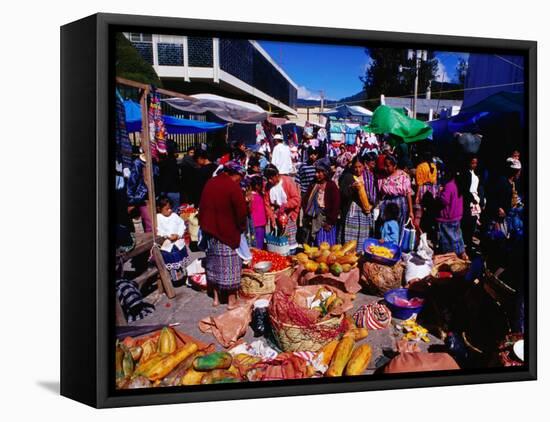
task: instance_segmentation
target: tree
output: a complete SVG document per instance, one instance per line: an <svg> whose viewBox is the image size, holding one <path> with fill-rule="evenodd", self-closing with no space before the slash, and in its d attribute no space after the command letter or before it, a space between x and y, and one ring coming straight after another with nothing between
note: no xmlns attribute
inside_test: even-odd
<svg viewBox="0 0 550 422"><path fill-rule="evenodd" d="M414 91L414 70L410 70L404 69L402 73L399 72L399 66L415 68L415 60L407 60L407 49L377 48L369 48L364 51L371 58L371 63L366 71L364 76L360 78L364 85L368 98L374 98L379 97L382 93L386 96L400 96L413 95ZM419 77L418 90L419 94L426 92L429 82L435 79L438 64L434 57L433 52L428 52L428 61L421 61L419 72Z"/></svg>
<svg viewBox="0 0 550 422"><path fill-rule="evenodd" d="M468 64L466 60L462 58L460 58L457 63L456 68L456 75L460 85L464 86L466 78L468 68Z"/></svg>
<svg viewBox="0 0 550 422"><path fill-rule="evenodd" d="M117 33L115 38L116 48L116 75L134 81L156 86L161 88L162 84L160 79L151 64L145 61L129 40L121 33Z"/></svg>

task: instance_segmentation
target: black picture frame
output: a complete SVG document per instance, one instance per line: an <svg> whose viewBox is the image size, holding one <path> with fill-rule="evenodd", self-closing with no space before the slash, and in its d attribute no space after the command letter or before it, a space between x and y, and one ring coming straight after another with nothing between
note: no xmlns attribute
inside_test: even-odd
<svg viewBox="0 0 550 422"><path fill-rule="evenodd" d="M96 408L317 394L531 380L537 378L537 276L536 272L537 246L536 150L537 146L537 43L528 41L297 26L99 13L61 27L61 394ZM527 250L526 329L525 346L527 359L524 366L503 371L490 369L465 371L455 374L441 372L329 379L252 383L237 385L166 388L157 390L116 392L112 386L114 310L114 288L111 284L114 252L109 226L112 178L111 154L109 146L114 78L112 32L133 29L141 32L164 33L204 33L237 37L347 44L355 45L367 42L371 45L416 47L479 52L486 51L519 54L526 58L526 129L528 170L525 176L529 194L527 236Z"/></svg>

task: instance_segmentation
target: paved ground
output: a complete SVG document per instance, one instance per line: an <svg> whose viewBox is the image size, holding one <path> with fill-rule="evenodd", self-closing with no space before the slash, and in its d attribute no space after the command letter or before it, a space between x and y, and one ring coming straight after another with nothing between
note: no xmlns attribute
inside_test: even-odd
<svg viewBox="0 0 550 422"><path fill-rule="evenodd" d="M215 343L218 349L222 349L212 335L203 333L198 329L198 322L205 317L219 315L227 310L226 304L216 307L212 307L212 299L206 293L183 286L176 289L176 297L170 301L165 295L159 296L156 292L148 296L146 300L155 304L156 310L153 314L142 320L132 324L136 326L143 325L179 323L178 329L207 343ZM392 327L382 330L370 331L368 337L364 340L370 344L373 350L370 372L383 363L383 351L387 354L396 348L397 331ZM362 305L382 300L381 298L359 292L354 302L354 311ZM426 351L429 345L442 343L440 340L430 335L430 344L421 342L419 347ZM249 327L244 337L245 341L250 342L256 340L253 336L253 330ZM193 254L193 258L198 258L199 254Z"/></svg>

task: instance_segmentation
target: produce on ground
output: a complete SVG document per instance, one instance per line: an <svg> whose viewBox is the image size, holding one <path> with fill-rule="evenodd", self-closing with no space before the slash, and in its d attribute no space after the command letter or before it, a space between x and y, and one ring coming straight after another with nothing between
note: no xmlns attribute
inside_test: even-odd
<svg viewBox="0 0 550 422"><path fill-rule="evenodd" d="M251 265L252 269L257 263L264 261L272 262L272 267L270 271L275 272L283 270L290 266L290 262L289 258L276 253L263 250L255 249L251 249L252 257L252 261Z"/></svg>
<svg viewBox="0 0 550 422"><path fill-rule="evenodd" d="M363 344L358 346L354 349L348 362L347 363L344 374L349 376L360 375L364 373L370 361L372 354L372 350L369 344Z"/></svg>
<svg viewBox="0 0 550 422"><path fill-rule="evenodd" d="M354 338L350 336L344 336L339 342L333 355L328 369L326 375L330 377L336 377L342 375L351 356L355 342Z"/></svg>
<svg viewBox="0 0 550 422"><path fill-rule="evenodd" d="M326 274L330 273L337 277L344 273L346 273L356 266L359 259L356 252L357 241L350 241L343 245L339 244L331 246L326 242L321 243L320 247L313 247L306 244L302 245L305 251L296 255L295 260L299 263L303 265L306 271L321 274Z"/></svg>

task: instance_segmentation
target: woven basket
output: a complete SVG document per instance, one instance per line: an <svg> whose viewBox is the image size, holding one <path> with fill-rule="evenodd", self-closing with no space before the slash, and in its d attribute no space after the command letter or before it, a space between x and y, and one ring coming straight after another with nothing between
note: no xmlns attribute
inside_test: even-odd
<svg viewBox="0 0 550 422"><path fill-rule="evenodd" d="M279 322L270 314L270 318L274 336L278 342L281 349L286 352L310 351L315 352L319 350L329 342L339 337L341 332L339 329L344 322L344 313L342 315L320 322L311 327L303 327ZM324 330L329 330L334 334L330 336L318 334Z"/></svg>
<svg viewBox="0 0 550 422"><path fill-rule="evenodd" d="M241 277L241 292L245 295L249 295L272 294L275 290L277 278L281 276L290 276L292 272L292 266L279 271L260 274L249 270L247 271L243 271Z"/></svg>

